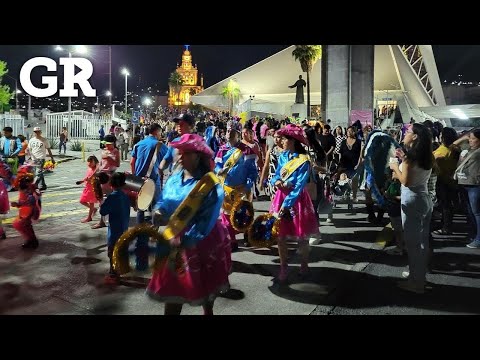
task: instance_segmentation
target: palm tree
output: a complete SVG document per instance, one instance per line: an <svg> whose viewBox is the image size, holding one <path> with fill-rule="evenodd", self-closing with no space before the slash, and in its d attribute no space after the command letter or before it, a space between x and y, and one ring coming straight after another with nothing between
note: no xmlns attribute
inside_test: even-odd
<svg viewBox="0 0 480 360"><path fill-rule="evenodd" d="M222 89L222 93L221 94L223 97L228 99L229 103L229 113L231 117L235 100L239 98L240 92L240 88L237 82L231 79L230 79L227 85Z"/></svg>
<svg viewBox="0 0 480 360"><path fill-rule="evenodd" d="M295 45L295 49L293 50L292 55L295 59L300 62L301 67L302 71L307 73L307 118L310 118L310 85L309 76L312 69L314 65L321 57L321 45Z"/></svg>
<svg viewBox="0 0 480 360"><path fill-rule="evenodd" d="M179 101L178 100L183 83L183 79L181 75L176 71L171 73L168 82L172 89L174 94L175 102Z"/></svg>

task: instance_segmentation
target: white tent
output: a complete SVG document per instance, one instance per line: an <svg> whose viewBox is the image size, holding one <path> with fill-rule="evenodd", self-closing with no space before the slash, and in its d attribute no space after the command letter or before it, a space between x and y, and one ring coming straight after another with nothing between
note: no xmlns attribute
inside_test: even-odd
<svg viewBox="0 0 480 360"><path fill-rule="evenodd" d="M417 121L423 121L423 111L417 111L420 107L425 108L446 105L431 45L375 45L374 80L374 90L375 98L390 98L398 103L403 116L408 119L415 116ZM306 76L302 71L299 63L292 57L293 45L217 83L192 97L193 102L210 108L224 110L228 108L228 102L221 94L223 89L231 79L238 83L241 93L236 106L237 112L248 111L265 112L282 116L292 114L292 106L295 100L295 89L288 88L298 80L300 74L306 80ZM311 98L311 105L321 105L321 60L314 65L310 76Z"/></svg>

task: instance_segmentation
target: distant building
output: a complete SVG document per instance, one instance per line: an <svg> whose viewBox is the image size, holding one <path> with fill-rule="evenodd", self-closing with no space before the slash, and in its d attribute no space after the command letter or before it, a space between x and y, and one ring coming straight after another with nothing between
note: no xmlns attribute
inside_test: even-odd
<svg viewBox="0 0 480 360"><path fill-rule="evenodd" d="M171 85L169 85L169 89L168 106L186 106L190 104L192 96L202 91L203 91L203 74L200 79L200 84L198 84L198 70L196 65L192 67L192 58L191 53L188 48L190 46L186 44L182 57L182 62L180 66L177 65L176 72L182 76L183 80L183 84L179 93L178 100L174 90L173 90Z"/></svg>

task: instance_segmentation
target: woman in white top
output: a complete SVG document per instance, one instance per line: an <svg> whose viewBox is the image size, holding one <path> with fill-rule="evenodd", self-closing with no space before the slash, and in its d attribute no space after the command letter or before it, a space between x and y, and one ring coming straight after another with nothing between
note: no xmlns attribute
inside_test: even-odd
<svg viewBox="0 0 480 360"><path fill-rule="evenodd" d="M402 222L404 233L404 237L408 253L409 271L402 274L403 277L408 277L407 281L398 283L400 288L418 293L424 293L425 289L427 266L429 251L430 222L433 206L432 201L428 194L427 183L431 173L433 164L432 145L432 136L429 130L424 125L415 123L408 128L404 138L406 153L400 150L396 154L402 160L402 164L398 166L398 161L391 161L390 167L401 183L401 194Z"/></svg>

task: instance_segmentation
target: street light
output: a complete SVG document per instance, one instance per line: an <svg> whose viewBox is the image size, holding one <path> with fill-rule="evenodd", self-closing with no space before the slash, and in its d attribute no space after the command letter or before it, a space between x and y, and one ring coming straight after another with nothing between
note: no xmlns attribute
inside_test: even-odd
<svg viewBox="0 0 480 360"><path fill-rule="evenodd" d="M112 94L110 91L105 91L107 92L103 95L101 95L97 96L97 109L100 114L101 107L99 99L101 96L105 96L110 98L110 102L111 102L111 98Z"/></svg>
<svg viewBox="0 0 480 360"><path fill-rule="evenodd" d="M128 81L129 71L125 68L122 69L122 74L125 75L125 113L128 114L127 101L127 97Z"/></svg>
<svg viewBox="0 0 480 360"><path fill-rule="evenodd" d="M145 116L147 117L148 113L147 115L148 107L152 104L152 100L150 98L146 98L143 100L143 104L145 107Z"/></svg>

